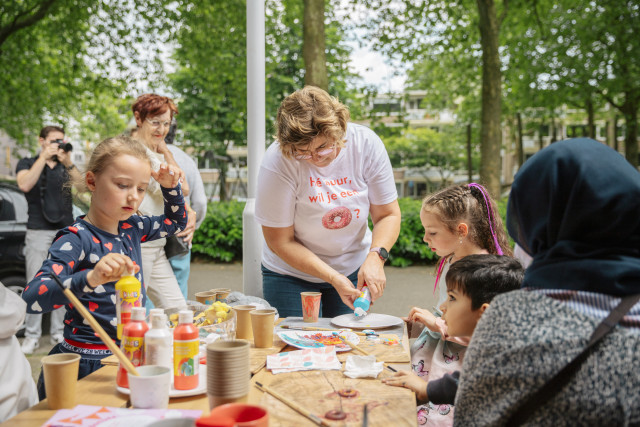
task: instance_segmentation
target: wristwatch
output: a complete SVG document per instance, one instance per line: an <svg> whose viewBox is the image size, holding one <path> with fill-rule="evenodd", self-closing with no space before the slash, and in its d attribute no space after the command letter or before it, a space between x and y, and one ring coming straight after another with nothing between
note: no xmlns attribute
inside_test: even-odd
<svg viewBox="0 0 640 427"><path fill-rule="evenodd" d="M381 260L385 261L388 259L389 255L388 251L383 247L375 247L370 249L370 252L377 252Z"/></svg>

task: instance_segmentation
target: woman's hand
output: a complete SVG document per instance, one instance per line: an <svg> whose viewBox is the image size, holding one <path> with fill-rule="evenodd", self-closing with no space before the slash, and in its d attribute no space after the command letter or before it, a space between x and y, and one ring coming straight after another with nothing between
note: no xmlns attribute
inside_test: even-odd
<svg viewBox="0 0 640 427"><path fill-rule="evenodd" d="M132 272L137 273L141 268L131 260L128 256L118 253L109 253L100 259L93 269L87 275L87 282L91 288L95 288L100 285L118 280L124 275L128 275Z"/></svg>
<svg viewBox="0 0 640 427"><path fill-rule="evenodd" d="M188 206L186 206L187 213L188 217L188 221L185 229L182 231L176 234L176 236L181 237L187 244L191 244L194 234L196 227L196 212Z"/></svg>
<svg viewBox="0 0 640 427"><path fill-rule="evenodd" d="M337 274L331 279L331 283L339 294L342 301L348 306L352 309L355 310L353 303L359 296L361 292L353 286L353 284L345 275L341 274Z"/></svg>
<svg viewBox="0 0 640 427"><path fill-rule="evenodd" d="M179 181L180 182L184 179L184 174L182 170L176 166L163 163L157 172L151 170L151 175L162 187L167 188L173 188L177 186Z"/></svg>
<svg viewBox="0 0 640 427"><path fill-rule="evenodd" d="M383 383L388 385L407 388L415 392L417 396L417 400L422 402L424 401L428 401L427 392L427 382L412 372L403 371L399 371L392 377L382 379Z"/></svg>
<svg viewBox="0 0 640 427"><path fill-rule="evenodd" d="M440 332L440 329L436 322L437 319L435 315L429 311L418 307L413 307L407 317L409 321L422 323L423 325L432 331L436 332Z"/></svg>
<svg viewBox="0 0 640 427"><path fill-rule="evenodd" d="M384 272L384 263L380 258L376 252L370 252L361 267L358 273L358 289L361 289L365 282L369 288L373 302L377 299L382 296L386 285L386 276Z"/></svg>

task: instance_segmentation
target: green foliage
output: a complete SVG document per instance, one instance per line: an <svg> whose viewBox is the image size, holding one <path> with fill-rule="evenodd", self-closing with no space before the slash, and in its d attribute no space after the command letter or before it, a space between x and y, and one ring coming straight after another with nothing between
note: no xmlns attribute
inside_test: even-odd
<svg viewBox="0 0 640 427"><path fill-rule="evenodd" d="M242 260L242 249L243 239L242 222L245 203L236 201L231 201L227 202L217 202L209 203L206 218L194 235L192 250L193 254L204 256L218 262L230 262Z"/></svg>
<svg viewBox="0 0 640 427"><path fill-rule="evenodd" d="M139 2L131 0L96 1L92 0L9 0L0 3L0 99L0 127L24 146L34 146L37 142L35 135L44 124L80 125L79 137L95 139L121 132L125 122L120 105L135 82L153 78L161 67L158 53L162 42L167 36L175 19L172 9L165 6L166 0ZM93 123L90 127L83 127L87 123Z"/></svg>
<svg viewBox="0 0 640 427"><path fill-rule="evenodd" d="M421 200L416 200L408 198L400 198L399 203L402 215L402 220L400 233L396 243L390 252L390 265L398 267L403 267L415 264L424 264L429 262L434 259L436 255L432 252L427 244L423 241L424 235L424 229L420 220Z"/></svg>

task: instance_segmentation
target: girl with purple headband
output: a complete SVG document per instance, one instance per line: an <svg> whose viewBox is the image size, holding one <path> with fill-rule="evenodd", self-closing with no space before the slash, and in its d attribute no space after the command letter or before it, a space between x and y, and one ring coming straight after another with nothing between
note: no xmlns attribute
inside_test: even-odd
<svg viewBox="0 0 640 427"><path fill-rule="evenodd" d="M484 187L475 183L451 186L430 195L423 200L420 218L425 231L424 240L437 255L441 257L437 267L437 273L433 292L439 291L438 308L447 298L445 277L450 265L467 255L478 254L512 255L507 236L495 204ZM440 378L446 373L461 369L463 357L470 337L458 338L447 337L446 326L439 317L441 313L437 310L436 315L425 309L414 306L405 320L425 327L411 348L411 360L413 372L426 381ZM435 405L430 404L418 406L421 424L437 426L448 426L453 424L453 407L446 405Z"/></svg>

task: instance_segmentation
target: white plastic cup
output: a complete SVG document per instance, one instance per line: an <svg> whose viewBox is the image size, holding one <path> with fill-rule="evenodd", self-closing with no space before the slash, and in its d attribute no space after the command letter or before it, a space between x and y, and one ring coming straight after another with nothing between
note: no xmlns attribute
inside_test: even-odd
<svg viewBox="0 0 640 427"><path fill-rule="evenodd" d="M130 397L133 408L146 409L166 409L168 406L172 372L170 368L164 366L154 365L141 366L136 368L140 376L128 375L129 381Z"/></svg>

